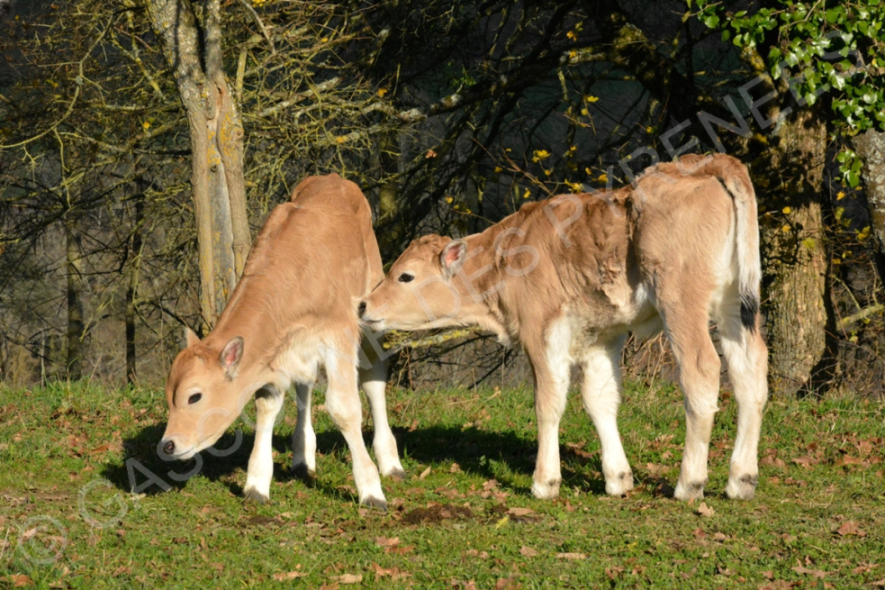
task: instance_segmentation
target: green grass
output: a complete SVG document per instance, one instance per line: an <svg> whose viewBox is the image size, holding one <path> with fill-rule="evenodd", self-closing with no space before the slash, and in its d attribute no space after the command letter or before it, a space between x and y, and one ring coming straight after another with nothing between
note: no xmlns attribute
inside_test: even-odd
<svg viewBox="0 0 885 590"><path fill-rule="evenodd" d="M734 402L724 397L714 433L706 505L716 512L701 517L698 506L677 502L659 493L676 480L684 431L682 403L678 390L628 387L619 423L639 487L627 498L604 497L596 435L574 394L562 426L563 474L562 498L541 502L529 496L536 441L531 390L442 391L434 393L390 392L390 413L409 477L403 482L383 481L391 509L386 515L357 507L346 446L322 410L315 413L319 439L318 480L314 488L287 476L295 405L291 400L275 437L277 468L269 505L244 504L241 493L252 436L246 431L242 448L224 459L205 454L200 474L179 483L166 474L194 467L159 461L153 449L163 430L165 406L161 392L145 390L110 391L62 384L30 391L0 389L0 586L96 588L111 587L218 588L270 587L333 588L596 588L619 587L704 588L875 587L885 585L885 445L885 404L842 399L770 402L764 422L760 484L754 502L731 502L722 496L734 432ZM172 484L168 493L149 483L143 471L131 471L142 494L133 494L127 458ZM231 434L219 443L220 449L235 441ZM92 527L84 515L108 526ZM290 579L279 581L273 576L290 572Z"/></svg>

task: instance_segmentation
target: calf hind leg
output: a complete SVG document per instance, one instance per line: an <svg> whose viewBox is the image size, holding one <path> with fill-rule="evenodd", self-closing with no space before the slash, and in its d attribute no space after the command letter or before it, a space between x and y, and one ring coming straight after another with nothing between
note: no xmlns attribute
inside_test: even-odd
<svg viewBox="0 0 885 590"><path fill-rule="evenodd" d="M720 318L719 327L722 338L722 346L738 410L736 441L730 464L729 477L726 489L727 497L734 499L753 499L758 479L758 465L757 460L763 410L767 399L767 350L757 328L752 331L742 325L739 313L739 301L735 301L732 314L725 314Z"/></svg>
<svg viewBox="0 0 885 590"><path fill-rule="evenodd" d="M686 414L686 441L679 479L674 494L678 500L702 499L707 479L707 461L714 416L717 410L719 378L721 364L709 333L706 305L693 307L694 308L671 306L663 314L673 352L678 364Z"/></svg>
<svg viewBox="0 0 885 590"><path fill-rule="evenodd" d="M617 424L617 414L621 396L621 380L619 362L619 356L623 343L623 338L605 347L592 347L582 359L583 371L582 398L584 407L594 424L600 438L601 447L602 469L606 484L606 493L610 495L622 495L633 488L633 476L623 448Z"/></svg>
<svg viewBox="0 0 885 590"><path fill-rule="evenodd" d="M296 426L292 436L293 457L292 462L292 473L298 478L310 481L316 478L316 436L312 424L311 406L313 383L304 384L300 383L295 385L297 410L298 410Z"/></svg>

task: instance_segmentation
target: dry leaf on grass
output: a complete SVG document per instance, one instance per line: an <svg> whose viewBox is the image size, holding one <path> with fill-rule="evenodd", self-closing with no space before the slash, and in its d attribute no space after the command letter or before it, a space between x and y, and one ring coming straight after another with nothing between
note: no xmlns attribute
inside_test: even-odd
<svg viewBox="0 0 885 590"><path fill-rule="evenodd" d="M11 583L13 587L23 587L28 586L32 584L32 580L26 575L22 574L13 574L6 577L5 576L5 580Z"/></svg>
<svg viewBox="0 0 885 590"><path fill-rule="evenodd" d="M794 571L799 574L807 574L819 579L830 575L830 572L826 572L821 570L815 570L806 568L801 565L790 568Z"/></svg>
<svg viewBox="0 0 885 590"><path fill-rule="evenodd" d="M508 511L509 514L515 516L523 516L530 515L535 513L535 511L529 508L517 507L511 507Z"/></svg>
<svg viewBox="0 0 885 590"><path fill-rule="evenodd" d="M296 571L289 571L291 572L278 573L273 575L273 578L278 581L286 581L295 579L306 575L305 573Z"/></svg>
<svg viewBox="0 0 885 590"><path fill-rule="evenodd" d="M380 547L392 547L397 545L400 541L399 537L387 538L382 536L375 538L375 544Z"/></svg>
<svg viewBox="0 0 885 590"><path fill-rule="evenodd" d="M850 536L855 535L861 537L866 536L866 532L859 528L857 524L852 521L848 521L841 525L836 531L838 535L843 536Z"/></svg>
<svg viewBox="0 0 885 590"><path fill-rule="evenodd" d="M384 568L373 562L372 565L375 572L376 578L386 577L390 577L394 580L411 577L411 574L403 571L396 567L389 568Z"/></svg>
<svg viewBox="0 0 885 590"><path fill-rule="evenodd" d="M421 480L425 479L431 472L431 467L427 467L419 476L418 479Z"/></svg>
<svg viewBox="0 0 885 590"><path fill-rule="evenodd" d="M522 546L520 549L520 554L526 557L533 557L538 555L538 551L530 547L526 546Z"/></svg>
<svg viewBox="0 0 885 590"><path fill-rule="evenodd" d="M335 578L336 581L342 584L354 584L361 583L364 577L360 574L344 574Z"/></svg>
<svg viewBox="0 0 885 590"><path fill-rule="evenodd" d="M711 507L707 506L705 502L701 502L698 507L697 512L700 516L705 517L709 517L715 514L715 510Z"/></svg>
<svg viewBox="0 0 885 590"><path fill-rule="evenodd" d="M567 552L565 553L557 553L556 557L561 559L576 560L581 560L587 558L586 554L574 552Z"/></svg>

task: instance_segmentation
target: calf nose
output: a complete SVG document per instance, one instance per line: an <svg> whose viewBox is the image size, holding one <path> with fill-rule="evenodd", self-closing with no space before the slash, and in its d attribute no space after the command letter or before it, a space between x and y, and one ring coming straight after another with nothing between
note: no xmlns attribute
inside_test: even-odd
<svg viewBox="0 0 885 590"><path fill-rule="evenodd" d="M358 306L358 317L362 317L364 314L366 310L366 303L365 301L361 301Z"/></svg>
<svg viewBox="0 0 885 590"><path fill-rule="evenodd" d="M175 448L175 444L172 440L168 440L163 446L163 451L168 455L172 455L174 452Z"/></svg>

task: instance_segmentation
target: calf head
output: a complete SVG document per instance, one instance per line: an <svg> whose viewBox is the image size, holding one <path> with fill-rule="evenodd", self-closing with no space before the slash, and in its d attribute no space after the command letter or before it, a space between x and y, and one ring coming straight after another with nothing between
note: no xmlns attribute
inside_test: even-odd
<svg viewBox="0 0 885 590"><path fill-rule="evenodd" d="M239 337L232 338L222 349L216 349L203 343L189 328L187 334L187 347L179 353L173 363L165 388L166 399L169 410L169 419L161 444L163 451L169 457L185 460L215 443L240 414L251 392L244 389L242 381L236 378L244 347L244 340Z"/></svg>
<svg viewBox="0 0 885 590"><path fill-rule="evenodd" d="M466 324L476 312L480 298L471 296L469 280L462 271L463 264L468 260L467 245L463 240L455 240L435 235L428 235L413 241L393 265L385 278L359 306L360 318L368 327L380 331L392 329L414 330Z"/></svg>

